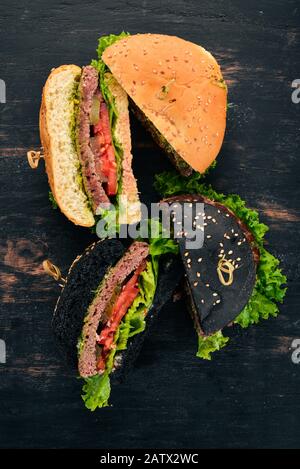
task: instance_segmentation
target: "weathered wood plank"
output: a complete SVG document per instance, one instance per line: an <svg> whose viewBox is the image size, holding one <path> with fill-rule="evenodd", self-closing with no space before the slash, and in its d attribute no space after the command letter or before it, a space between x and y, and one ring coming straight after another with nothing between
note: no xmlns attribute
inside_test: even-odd
<svg viewBox="0 0 300 469"><path fill-rule="evenodd" d="M295 0L230 1L123 1L76 1L29 2L11 0L2 2L0 20L1 42L1 77L7 83L7 104L0 104L0 336L7 344L7 364L0 364L0 447L241 447L298 447L300 434L299 411L300 368L291 361L291 343L299 334L300 287L299 248L300 217L299 200L299 107L291 102L291 83L299 71L299 37L300 10ZM230 328L231 343L210 363L201 362L195 356L196 338L182 300L165 308L157 329L149 338L128 381L113 391L114 407L93 414L86 411L80 400L80 384L63 362L53 340L50 323L59 288L41 270L41 260L50 257L65 272L72 261L95 237L87 230L76 228L58 212L51 209L48 199L48 186L42 163L35 172L28 167L25 154L29 147L39 148L38 113L42 86L51 68L63 63L84 64L94 56L98 35L123 30L134 32L159 32L179 35L203 45L214 53L220 62L229 85L229 108L227 133L216 170L207 178L219 191L239 193L253 207L259 209L263 221L269 225L268 248L281 259L289 280L289 291L279 317L247 330ZM154 174L171 166L138 123L133 120L134 166L144 202L159 200L152 187Z"/></svg>

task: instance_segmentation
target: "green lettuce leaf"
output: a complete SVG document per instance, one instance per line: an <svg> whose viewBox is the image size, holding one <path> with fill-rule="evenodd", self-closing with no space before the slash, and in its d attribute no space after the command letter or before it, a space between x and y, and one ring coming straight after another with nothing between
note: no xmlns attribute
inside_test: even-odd
<svg viewBox="0 0 300 469"><path fill-rule="evenodd" d="M260 254L260 260L257 269L256 283L251 296L246 306L237 317L234 322L244 328L257 323L261 320L270 318L278 315L278 307L276 303L283 301L287 289L283 286L286 282L286 277L283 275L279 266L279 261L263 247L264 237L269 228L266 225L260 222L258 213L254 210L248 208L243 200L236 194L225 195L214 190L211 185L207 185L202 182L203 176L195 172L190 178L186 179L174 172L165 172L156 176L155 185L156 190L163 196L166 197L178 194L200 194L210 199L221 203L232 211L238 218L242 220L254 236L256 246L259 250ZM204 342L204 337L199 337L199 344L197 356L203 358L210 359L210 355L213 351L221 349L220 343L224 346L228 340L222 342L221 331L218 331L211 336L210 342ZM205 344L207 345L209 351L207 354Z"/></svg>
<svg viewBox="0 0 300 469"><path fill-rule="evenodd" d="M120 324L118 338L116 344L116 351L125 350L127 347L128 339L139 333L144 331L146 326L145 316L152 304L155 293L157 281L152 262L149 261L145 270L141 274L139 280L139 287L140 291L139 294L128 311Z"/></svg>
<svg viewBox="0 0 300 469"><path fill-rule="evenodd" d="M91 65L95 67L99 72L100 88L105 101L108 107L112 137L118 171L118 194L121 194L121 183L122 163L123 151L121 143L118 140L115 134L115 128L118 117L117 109L115 104L115 100L109 88L109 79L106 74L109 70L108 68L102 59L102 55L106 48L110 46L117 41L129 35L129 33L123 32L121 34L117 35L112 34L99 38L97 50L98 60L92 60Z"/></svg>
<svg viewBox="0 0 300 469"><path fill-rule="evenodd" d="M215 333L211 335L207 336L202 335L198 334L198 351L196 355L197 357L208 360L211 360L211 354L216 351L219 350L225 346L229 340L229 337L224 337L220 330Z"/></svg>
<svg viewBox="0 0 300 469"><path fill-rule="evenodd" d="M108 210L102 208L101 215L95 215L95 224L91 231L97 233L97 235L100 239L110 237L114 237L118 234L120 230L119 219L119 212L118 207L114 206L110 206L112 207ZM98 223L101 220L104 224L103 228L101 229Z"/></svg>
<svg viewBox="0 0 300 469"><path fill-rule="evenodd" d="M82 398L86 406L89 410L94 411L98 407L104 407L108 406L108 401L110 394L111 389L110 384L109 373L105 372L101 375L96 375L85 379L85 383L82 388L83 392Z"/></svg>
<svg viewBox="0 0 300 469"><path fill-rule="evenodd" d="M272 316L277 316L278 312L277 304L272 301L258 291L255 287L247 304L240 314L237 317L234 322L245 328L252 324L256 324L262 319L267 319Z"/></svg>
<svg viewBox="0 0 300 469"><path fill-rule="evenodd" d="M269 299L278 302L282 303L286 292L286 288L282 288L282 285L286 283L286 278L281 272L279 267L280 261L271 254L264 248L260 248L260 263L259 261L257 280L256 287L258 291Z"/></svg>
<svg viewBox="0 0 300 469"><path fill-rule="evenodd" d="M153 302L157 284L159 259L161 255L169 253L177 254L178 250L177 244L172 240L159 237L149 239L150 251L150 259L147 263L146 267L139 277L139 293L123 318L115 334L114 339L115 348L110 353L106 363L106 371L101 375L96 375L90 378L85 379L85 383L83 386L83 393L82 397L87 408L91 410L107 406L110 394L110 374L113 368L116 353L126 349L129 339L135 335L144 331L146 326L145 317ZM79 351L80 349L80 338L79 340Z"/></svg>

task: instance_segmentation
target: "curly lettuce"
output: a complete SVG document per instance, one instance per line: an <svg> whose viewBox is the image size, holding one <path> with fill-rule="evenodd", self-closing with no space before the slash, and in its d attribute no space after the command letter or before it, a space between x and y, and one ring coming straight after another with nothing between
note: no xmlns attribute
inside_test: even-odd
<svg viewBox="0 0 300 469"><path fill-rule="evenodd" d="M121 194L121 183L122 163L123 151L121 143L118 140L115 134L115 129L118 118L118 112L115 103L115 99L110 90L109 83L110 79L107 75L109 69L102 59L102 55L106 48L123 38L128 36L130 34L123 31L118 35L111 34L100 38L99 37L97 51L98 59L92 60L91 65L96 68L99 73L99 81L102 94L109 110L109 114L112 137L118 172L118 194Z"/></svg>
<svg viewBox="0 0 300 469"><path fill-rule="evenodd" d="M257 323L264 319L277 316L279 310L277 303L282 303L286 292L284 285L286 282L286 276L282 274L279 264L279 260L270 253L263 247L265 234L268 230L267 226L260 222L258 212L247 207L244 201L237 194L232 194L226 195L215 191L211 186L202 182L203 175L195 172L190 178L186 179L174 172L164 172L155 176L155 188L162 196L166 197L179 194L200 194L212 200L219 202L231 210L248 228L254 236L255 244L260 253L260 258L257 270L256 282L251 296L247 304L241 312L236 318L234 322L244 328ZM198 349L197 356L204 359L211 359L211 353L218 350L228 344L229 338L223 336L222 331L219 331L207 337L198 335Z"/></svg>
<svg viewBox="0 0 300 469"><path fill-rule="evenodd" d="M221 330L220 330L215 333L211 335L207 336L202 335L198 334L198 350L196 356L203 359L211 360L211 354L216 351L219 350L225 346L229 340L229 337L224 337Z"/></svg>

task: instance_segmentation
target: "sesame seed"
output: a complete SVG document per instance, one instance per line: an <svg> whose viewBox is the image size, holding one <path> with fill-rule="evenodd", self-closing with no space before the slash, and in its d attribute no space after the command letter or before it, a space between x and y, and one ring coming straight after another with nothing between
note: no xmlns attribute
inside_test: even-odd
<svg viewBox="0 0 300 469"><path fill-rule="evenodd" d="M190 264L191 263L191 259L189 259L191 258L187 259L187 263Z"/></svg>
<svg viewBox="0 0 300 469"><path fill-rule="evenodd" d="M197 274L196 274L198 278L199 278L201 274L199 273L201 272L197 272Z"/></svg>
<svg viewBox="0 0 300 469"><path fill-rule="evenodd" d="M229 214L227 212L226 217L229 217Z"/></svg>
<svg viewBox="0 0 300 469"><path fill-rule="evenodd" d="M201 303L204 304L204 299L201 299Z"/></svg>
<svg viewBox="0 0 300 469"><path fill-rule="evenodd" d="M224 249L221 249L220 252L222 255L224 253Z"/></svg>
<svg viewBox="0 0 300 469"><path fill-rule="evenodd" d="M239 257L235 260L240 261L241 261L241 258Z"/></svg>
<svg viewBox="0 0 300 469"><path fill-rule="evenodd" d="M202 262L202 258L198 258L198 262Z"/></svg>
<svg viewBox="0 0 300 469"><path fill-rule="evenodd" d="M233 254L233 251L231 250L229 251L228 252L229 255Z"/></svg>
<svg viewBox="0 0 300 469"><path fill-rule="evenodd" d="M234 229L231 229L231 232L234 233Z"/></svg>
<svg viewBox="0 0 300 469"><path fill-rule="evenodd" d="M209 282L208 284L207 282L206 287L208 287L209 289L210 285Z"/></svg>
<svg viewBox="0 0 300 469"><path fill-rule="evenodd" d="M236 244L241 245L243 243L240 241Z"/></svg>
<svg viewBox="0 0 300 469"><path fill-rule="evenodd" d="M219 254L218 257L221 258L224 256L221 254Z"/></svg>
<svg viewBox="0 0 300 469"><path fill-rule="evenodd" d="M217 296L219 295L215 292L214 291L213 296Z"/></svg>
<svg viewBox="0 0 300 469"><path fill-rule="evenodd" d="M207 235L207 239L210 239L211 237L211 235Z"/></svg>
<svg viewBox="0 0 300 469"><path fill-rule="evenodd" d="M208 221L209 220L212 219L212 216L207 216Z"/></svg>
<svg viewBox="0 0 300 469"><path fill-rule="evenodd" d="M195 282L192 284L196 287L198 284L198 282Z"/></svg>
<svg viewBox="0 0 300 469"><path fill-rule="evenodd" d="M184 256L187 257L189 254L189 252L185 252Z"/></svg>
<svg viewBox="0 0 300 469"><path fill-rule="evenodd" d="M219 304L221 301L219 298L216 302L216 304Z"/></svg>
<svg viewBox="0 0 300 469"><path fill-rule="evenodd" d="M212 219L213 223L216 223L216 219L214 218Z"/></svg>
<svg viewBox="0 0 300 469"><path fill-rule="evenodd" d="M221 242L218 244L222 247L223 247L223 243Z"/></svg>

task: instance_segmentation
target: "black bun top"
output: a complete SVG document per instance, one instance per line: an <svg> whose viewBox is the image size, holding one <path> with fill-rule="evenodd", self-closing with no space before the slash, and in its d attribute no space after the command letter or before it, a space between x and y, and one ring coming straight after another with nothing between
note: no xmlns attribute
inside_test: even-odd
<svg viewBox="0 0 300 469"><path fill-rule="evenodd" d="M256 276L256 263L258 259L258 253L254 247L252 235L236 216L224 206L199 196L180 196L170 198L163 201L172 206L174 231L175 236L183 235L178 240L180 251L184 266L187 283L187 288L191 301L192 313L197 328L206 334L210 334L228 325L242 310L247 303L252 293ZM191 220L190 224L194 230L193 235L197 232L199 238L203 243L202 247L190 242L192 238L189 226L185 229L187 218ZM182 218L178 215L182 209L184 203L184 210ZM191 208L190 212L185 211Z"/></svg>

